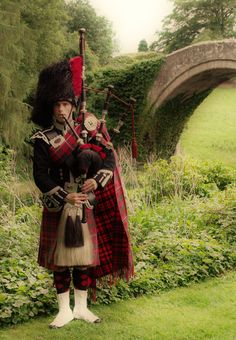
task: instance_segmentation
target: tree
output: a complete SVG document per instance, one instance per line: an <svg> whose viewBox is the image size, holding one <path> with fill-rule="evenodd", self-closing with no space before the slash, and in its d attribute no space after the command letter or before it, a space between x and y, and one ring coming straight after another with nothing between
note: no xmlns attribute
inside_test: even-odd
<svg viewBox="0 0 236 340"><path fill-rule="evenodd" d="M65 9L65 4L63 0L35 0L33 1L21 0L21 2L25 2L21 9L21 18L23 23L30 29L32 37L36 46L36 52L37 54L36 59L26 63L31 64L31 68L34 64L34 68L32 71L37 74L47 64L54 62L63 57L64 54L67 47L67 23L69 19Z"/></svg>
<svg viewBox="0 0 236 340"><path fill-rule="evenodd" d="M174 4L174 8L172 13L164 19L163 30L157 34L157 41L151 44L151 49L154 49L168 53L178 49L189 45L198 41L222 39L231 37L235 37L236 33L235 29L236 13L236 0L171 0Z"/></svg>
<svg viewBox="0 0 236 340"><path fill-rule="evenodd" d="M32 1L24 0L0 0L0 39L1 43L0 58L0 141L22 152L25 146L23 142L26 134L30 134L31 128L26 124L30 114L32 99L38 76L39 71L48 64L73 55L78 54L78 27L85 27L87 31L88 48L86 50L86 66L91 70L100 62L105 63L111 55L113 48L113 34L110 23L106 18L97 16L95 11L86 0L78 0L71 2L63 0L36 0Z"/></svg>
<svg viewBox="0 0 236 340"><path fill-rule="evenodd" d="M115 48L114 43L114 35L111 24L105 17L97 15L94 9L87 0L75 0L67 3L66 7L68 15L70 19L68 23L68 28L70 33L78 32L78 28L85 28L87 32L86 37L87 42L92 52L96 54L101 64L105 64L111 56Z"/></svg>
<svg viewBox="0 0 236 340"><path fill-rule="evenodd" d="M66 43L66 14L63 0L37 0L30 2L26 0L1 0L0 5L0 38L1 44L0 57L1 61L0 68L0 136L4 143L9 144L13 147L22 151L27 128L26 124L30 109L28 99L29 96L35 86L36 81L39 70L48 63L55 61L63 57Z"/></svg>
<svg viewBox="0 0 236 340"><path fill-rule="evenodd" d="M148 45L146 40L144 39L140 41L138 47L138 52L144 52L148 51Z"/></svg>
<svg viewBox="0 0 236 340"><path fill-rule="evenodd" d="M22 61L26 52L27 48L31 57L34 53L34 45L28 30L21 21L21 4L16 1L2 0L0 4L0 39L1 43L0 56L1 61L0 66L0 130L1 138L5 143L9 143L10 139L16 146L20 141L20 136L22 136L23 128L20 122L26 117L27 111L27 107L23 102L24 96L28 88L28 84L30 81Z"/></svg>

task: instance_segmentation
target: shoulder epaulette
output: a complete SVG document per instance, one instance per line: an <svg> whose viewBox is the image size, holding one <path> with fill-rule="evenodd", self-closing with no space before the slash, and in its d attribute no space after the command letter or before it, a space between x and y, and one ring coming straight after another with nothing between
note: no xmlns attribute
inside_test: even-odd
<svg viewBox="0 0 236 340"><path fill-rule="evenodd" d="M32 135L30 139L33 141L35 141L37 139L42 139L45 143L50 144L50 140L52 137L51 135L53 134L54 137L54 135L53 126L48 129L46 129L42 131L38 131L33 135Z"/></svg>

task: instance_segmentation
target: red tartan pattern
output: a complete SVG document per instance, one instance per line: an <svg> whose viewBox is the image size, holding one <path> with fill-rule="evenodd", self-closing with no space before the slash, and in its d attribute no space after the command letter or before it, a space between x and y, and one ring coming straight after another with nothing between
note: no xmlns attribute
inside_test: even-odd
<svg viewBox="0 0 236 340"><path fill-rule="evenodd" d="M52 158L53 161L60 164L64 162L71 153L76 147L78 145L75 137L70 130L64 135L65 140L59 147L55 148L52 145L50 148L50 154ZM81 127L77 126L73 129L79 134L81 129L79 128Z"/></svg>
<svg viewBox="0 0 236 340"><path fill-rule="evenodd" d="M95 193L98 203L95 209L94 215L96 224L99 256L100 262L98 266L91 268L91 274L93 278L98 278L110 274L119 277L128 278L133 275L133 265L131 248L128 229L127 211L124 196L123 184L120 175L119 169L116 167L113 178L106 186L104 190L96 190ZM40 239L40 244L38 262L42 266L52 270L58 270L58 267L53 264L53 257L55 249L55 243L57 232L57 228L61 213L49 212L44 208ZM50 152L52 158L55 162L62 163L62 159L65 159L70 153L72 149L77 144L74 136L69 133L66 136L66 141L61 148L55 149L51 147ZM91 227L93 217L91 213L88 217L88 223ZM76 131L79 136L81 129L81 125L77 125ZM105 129L104 135L109 137ZM116 153L115 155L117 165L118 163ZM93 130L92 135L96 134Z"/></svg>
<svg viewBox="0 0 236 340"><path fill-rule="evenodd" d="M88 144L84 144L79 147L80 151L81 150L89 149L97 152L103 160L107 157L106 156L105 152L101 151L103 150L102 147L98 146L94 144L92 144L86 143Z"/></svg>
<svg viewBox="0 0 236 340"><path fill-rule="evenodd" d="M54 255L56 247L57 234L58 226L61 215L61 211L57 212L49 212L46 207L43 210L40 237L40 241L38 257L38 262L40 266L47 268L51 270L59 270L61 267L54 265ZM93 210L89 209L86 209L86 215L87 221L94 246L94 258L98 258L97 254L98 250L97 233L97 229L95 220L93 214Z"/></svg>
<svg viewBox="0 0 236 340"><path fill-rule="evenodd" d="M97 228L97 239L99 255L100 265L93 268L91 268L91 274L94 278L98 278L110 274L127 278L133 275L133 267L128 230L128 224L125 204L123 206L121 215L117 202L119 201L121 206L123 193L120 191L121 187L115 192L114 182L112 180L103 191L97 191L95 192L98 203L95 212L95 223L93 223L93 218L92 213L87 214L88 224L90 228ZM42 266L52 270L58 270L60 267L55 266L53 262L55 248L56 246L57 228L60 218L61 212L50 212L44 207L41 229L38 263ZM120 194L121 199L113 199Z"/></svg>
<svg viewBox="0 0 236 340"><path fill-rule="evenodd" d="M101 277L111 273L115 276L126 275L128 277L133 274L133 270L132 261L130 264L131 255L129 239L126 227L127 225L127 215L122 218L118 207L117 200L115 198L117 193L115 190L114 182L113 181L107 185L104 191L100 191L95 192L98 203L96 208L95 217L98 233L99 254L100 258L100 266L91 269L95 277Z"/></svg>
<svg viewBox="0 0 236 340"><path fill-rule="evenodd" d="M61 212L49 212L46 207L44 207L42 217L40 236L39 250L38 255L38 262L40 266L53 270L58 270L59 268L58 267L54 265L53 260L56 244L57 234L57 229L59 222L61 214Z"/></svg>

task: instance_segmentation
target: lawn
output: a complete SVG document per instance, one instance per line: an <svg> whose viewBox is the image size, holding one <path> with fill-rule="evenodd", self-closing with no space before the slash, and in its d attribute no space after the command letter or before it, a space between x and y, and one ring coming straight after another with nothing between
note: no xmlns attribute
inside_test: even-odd
<svg viewBox="0 0 236 340"><path fill-rule="evenodd" d="M180 149L183 154L195 158L203 160L221 160L224 164L236 167L236 87L229 88L219 87L212 92L195 111L188 122L180 139Z"/></svg>
<svg viewBox="0 0 236 340"><path fill-rule="evenodd" d="M0 331L0 340L7 340L21 339L26 340L46 340L54 339L63 340L67 339L74 340L78 339L83 340L114 340L131 339L135 340L184 339L215 339L224 340L236 338L236 273L231 272L223 276L208 280L200 284L196 284L186 288L179 288L158 295L141 297L136 299L128 300L116 303L106 306L97 306L92 308L103 320L102 324L90 325L82 321L73 321L68 325L61 329L55 330L49 329L47 325L52 319L52 317L41 317L23 324L4 329Z"/></svg>

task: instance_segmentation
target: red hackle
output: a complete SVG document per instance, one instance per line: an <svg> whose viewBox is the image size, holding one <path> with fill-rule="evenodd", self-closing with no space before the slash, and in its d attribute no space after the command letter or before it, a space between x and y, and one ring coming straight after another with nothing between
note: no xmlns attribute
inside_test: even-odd
<svg viewBox="0 0 236 340"><path fill-rule="evenodd" d="M83 61L81 56L77 56L75 57L70 59L70 63L72 74L72 80L74 93L76 97L80 97L82 90L82 73Z"/></svg>

